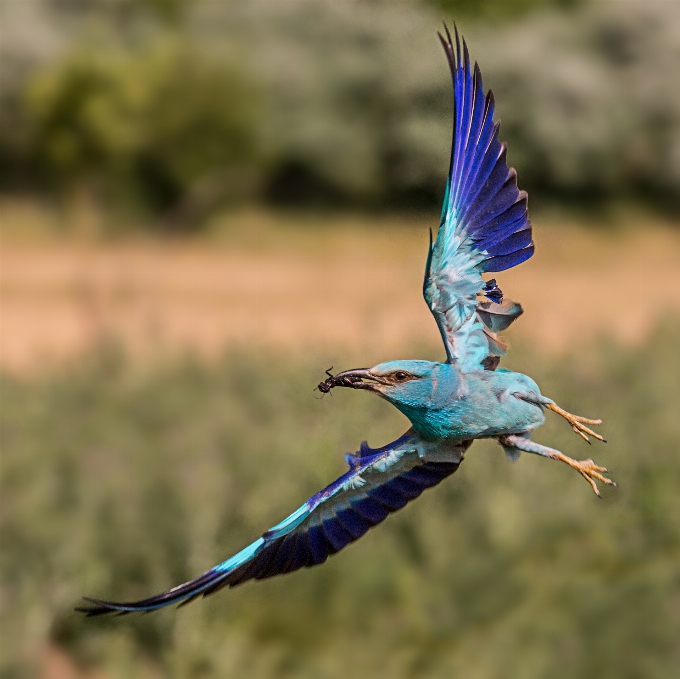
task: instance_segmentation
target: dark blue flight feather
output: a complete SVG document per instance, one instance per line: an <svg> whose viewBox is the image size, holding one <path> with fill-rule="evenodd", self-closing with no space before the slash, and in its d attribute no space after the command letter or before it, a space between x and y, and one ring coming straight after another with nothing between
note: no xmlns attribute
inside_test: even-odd
<svg viewBox="0 0 680 679"><path fill-rule="evenodd" d="M472 73L467 45L455 29L455 45L447 28L445 37L439 36L446 52L452 75L454 91L454 130L448 183L442 213L442 226L449 220L455 220L455 232L465 236L472 236L479 249L485 250L484 241L489 232L496 232L505 224L514 224L513 229L503 233L508 240L515 232L528 228L529 240L523 239L514 250L503 253L508 255L521 250L534 248L530 238L531 226L527 216L527 194L518 189L514 170L508 167L506 160L506 146L498 141L498 124L494 124L494 100L491 90L485 97L480 69L475 62ZM533 254L532 250L515 259L523 261ZM505 221L497 218L505 214Z"/></svg>
<svg viewBox="0 0 680 679"><path fill-rule="evenodd" d="M91 616L115 612L124 614L136 611L150 611L174 604L185 604L200 595L206 596L226 586L235 586L253 578L258 580L321 564L331 555L338 552L430 487L434 486L458 469L459 461L421 459L412 444L415 439L413 434L408 433L383 448L371 449L364 442L357 456L350 456L350 470L314 496L286 519L266 532L256 541L234 556L195 579L155 596L136 602L111 602L85 598L90 605L76 609ZM460 446L461 453L468 447L468 443Z"/></svg>

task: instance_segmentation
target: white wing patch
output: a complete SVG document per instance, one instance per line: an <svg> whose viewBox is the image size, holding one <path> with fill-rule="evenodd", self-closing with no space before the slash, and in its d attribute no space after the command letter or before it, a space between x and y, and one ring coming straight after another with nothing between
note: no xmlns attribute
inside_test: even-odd
<svg viewBox="0 0 680 679"><path fill-rule="evenodd" d="M349 478L341 487L341 491L355 490L362 487L366 484L366 480L360 475L356 475Z"/></svg>
<svg viewBox="0 0 680 679"><path fill-rule="evenodd" d="M483 326L476 315L477 295L484 285L484 281L477 267L484 258L485 253L469 249L457 233L447 242L445 252L440 257L436 251L433 256L431 269L434 273L428 283L426 292L429 305L442 333L449 361L456 364L463 372L478 369L489 352L489 346Z"/></svg>

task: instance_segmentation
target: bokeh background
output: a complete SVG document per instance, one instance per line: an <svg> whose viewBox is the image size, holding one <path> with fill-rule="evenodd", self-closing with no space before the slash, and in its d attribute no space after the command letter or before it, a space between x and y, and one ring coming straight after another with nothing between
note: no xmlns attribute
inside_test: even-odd
<svg viewBox="0 0 680 679"><path fill-rule="evenodd" d="M0 571L0 678L403 677L669 679L680 665L680 3L674 0L4 0L0 1L0 358L1 364ZM514 347L504 365L530 373L547 393L572 412L603 417L608 445L589 448L561 421L550 420L537 437L576 458L592 457L611 468L619 486L598 500L575 472L529 455L511 466L496 444L476 443L458 473L320 568L227 591L184 608L135 617L87 620L72 611L82 594L119 599L141 598L195 576L246 544L343 471L342 453L395 439L407 422L379 399L344 391L318 400L313 389L327 368L346 369L397 357L442 358L438 332L419 294L429 227L436 226L448 163L452 99L448 69L435 33L443 20L457 21L495 94L510 160L529 195L538 255L500 278L502 287L527 310L508 335Z"/></svg>

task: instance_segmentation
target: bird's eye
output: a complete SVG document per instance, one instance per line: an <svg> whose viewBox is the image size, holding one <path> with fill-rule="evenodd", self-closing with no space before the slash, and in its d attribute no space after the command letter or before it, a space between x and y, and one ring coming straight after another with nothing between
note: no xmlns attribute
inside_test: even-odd
<svg viewBox="0 0 680 679"><path fill-rule="evenodd" d="M398 381L403 381L407 379L408 378L408 374L406 372L402 371L397 371L394 375L395 379Z"/></svg>

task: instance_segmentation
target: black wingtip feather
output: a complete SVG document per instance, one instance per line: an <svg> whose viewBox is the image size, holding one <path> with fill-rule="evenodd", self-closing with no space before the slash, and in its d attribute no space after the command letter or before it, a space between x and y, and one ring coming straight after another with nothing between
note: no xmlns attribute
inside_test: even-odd
<svg viewBox="0 0 680 679"><path fill-rule="evenodd" d="M84 614L88 617L95 617L116 612L120 612L116 609L111 607L111 602L108 602L84 596L81 598L91 606L79 606L74 608L75 611Z"/></svg>
<svg viewBox="0 0 680 679"><path fill-rule="evenodd" d="M450 34L448 42L440 32L438 32L438 36L445 51L452 77L455 78L456 67L455 56L452 46L450 42ZM447 30L447 36L448 34L448 28Z"/></svg>
<svg viewBox="0 0 680 679"><path fill-rule="evenodd" d="M447 37L449 45L453 48L453 46L451 34L447 24L444 21L444 27ZM455 22L454 23L454 30L457 30Z"/></svg>
<svg viewBox="0 0 680 679"><path fill-rule="evenodd" d="M454 22L454 31L456 42L456 63L459 65L461 61L460 36L456 25Z"/></svg>

